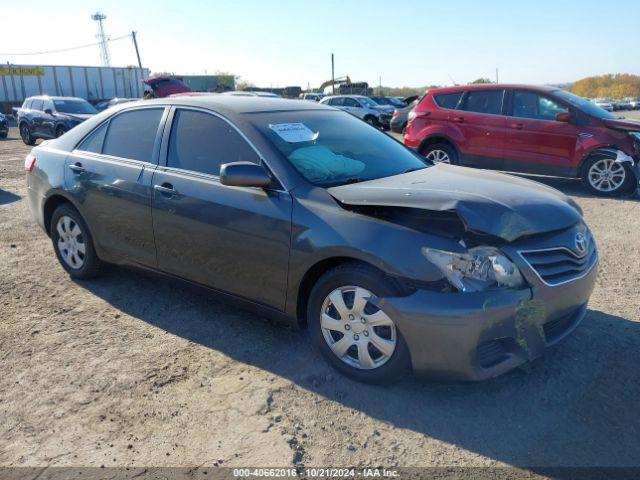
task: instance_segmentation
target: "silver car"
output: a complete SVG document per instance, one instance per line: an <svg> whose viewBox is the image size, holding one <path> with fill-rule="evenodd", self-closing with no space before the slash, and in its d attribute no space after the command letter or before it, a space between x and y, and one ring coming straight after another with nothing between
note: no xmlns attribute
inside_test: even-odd
<svg viewBox="0 0 640 480"><path fill-rule="evenodd" d="M366 96L356 95L337 95L323 98L319 103L332 106L348 112L357 117L374 126L388 129L393 112L393 107L381 105L378 104Z"/></svg>

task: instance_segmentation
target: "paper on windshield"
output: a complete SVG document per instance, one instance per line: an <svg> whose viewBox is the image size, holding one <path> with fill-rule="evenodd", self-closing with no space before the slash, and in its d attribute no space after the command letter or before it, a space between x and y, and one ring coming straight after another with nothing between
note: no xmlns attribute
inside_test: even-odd
<svg viewBox="0 0 640 480"><path fill-rule="evenodd" d="M296 143L312 141L318 139L319 132L314 132L302 123L283 123L279 124L270 124L269 128L277 134L285 141L289 143Z"/></svg>

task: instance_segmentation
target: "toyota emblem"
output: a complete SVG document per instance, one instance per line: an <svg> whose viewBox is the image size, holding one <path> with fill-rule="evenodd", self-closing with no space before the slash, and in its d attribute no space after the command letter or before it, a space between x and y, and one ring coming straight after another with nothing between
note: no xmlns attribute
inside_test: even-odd
<svg viewBox="0 0 640 480"><path fill-rule="evenodd" d="M586 253L587 249L587 240L585 236L581 233L577 233L574 241L577 252L582 255Z"/></svg>

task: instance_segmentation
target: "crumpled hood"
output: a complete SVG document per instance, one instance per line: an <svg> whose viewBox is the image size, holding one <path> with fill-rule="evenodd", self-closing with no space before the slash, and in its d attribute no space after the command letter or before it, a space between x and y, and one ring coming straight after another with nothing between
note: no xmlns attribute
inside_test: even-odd
<svg viewBox="0 0 640 480"><path fill-rule="evenodd" d="M640 121L628 119L602 119L603 123L608 127L613 129L625 131L632 131L636 132L640 131Z"/></svg>
<svg viewBox="0 0 640 480"><path fill-rule="evenodd" d="M379 105L375 107L373 107L377 110L386 113L394 113L392 112L396 109L394 107L387 105Z"/></svg>
<svg viewBox="0 0 640 480"><path fill-rule="evenodd" d="M438 164L432 167L391 177L328 188L328 192L341 203L349 205L392 206L438 211L455 211L469 230L485 233L511 241L523 236L553 231L569 227L581 221L581 213L576 203L560 192L542 184L514 176L463 167Z"/></svg>

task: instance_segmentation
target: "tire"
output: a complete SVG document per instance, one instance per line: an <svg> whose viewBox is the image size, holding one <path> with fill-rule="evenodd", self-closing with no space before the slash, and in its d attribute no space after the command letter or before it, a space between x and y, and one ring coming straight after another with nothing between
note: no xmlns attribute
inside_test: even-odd
<svg viewBox="0 0 640 480"><path fill-rule="evenodd" d="M35 145L36 141L36 138L34 138L31 132L30 128L27 123L24 123L20 125L20 135L22 139L25 144L31 146Z"/></svg>
<svg viewBox="0 0 640 480"><path fill-rule="evenodd" d="M68 204L62 204L56 208L52 215L50 229L53 246L59 262L72 278L81 279L88 279L96 277L102 272L103 263L98 257L95 250L91 234L84 220L77 210Z"/></svg>
<svg viewBox="0 0 640 480"><path fill-rule="evenodd" d="M58 138L68 131L69 130L65 127L61 125L56 128L56 138Z"/></svg>
<svg viewBox="0 0 640 480"><path fill-rule="evenodd" d="M307 319L314 345L331 365L347 377L361 382L375 384L389 384L397 381L411 371L411 361L408 347L397 325L384 313L366 300L370 294L378 296L397 296L401 290L395 283L381 272L365 265L354 263L347 263L334 268L325 273L317 282L311 292L308 304ZM345 309L342 316L333 303L337 291ZM364 307L353 309L357 296L363 299L360 304ZM383 346L380 350L373 343ZM373 325L373 321L381 324ZM345 352L339 357L341 351Z"/></svg>
<svg viewBox="0 0 640 480"><path fill-rule="evenodd" d="M594 153L587 158L584 163L581 170L581 175L582 183L589 192L595 195L606 197L617 197L629 193L635 183L635 176L628 164L615 162L615 158L610 154L602 153Z"/></svg>
<svg viewBox="0 0 640 480"><path fill-rule="evenodd" d="M6 139L8 135L8 132L4 132L0 133L0 139Z"/></svg>
<svg viewBox="0 0 640 480"><path fill-rule="evenodd" d="M422 155L434 163L446 163L454 165L458 165L458 155L456 150L449 144L441 142L429 145L422 150Z"/></svg>
<svg viewBox="0 0 640 480"><path fill-rule="evenodd" d="M378 121L374 116L369 115L364 118L364 120L365 122L372 126L376 128L380 128L380 125Z"/></svg>

